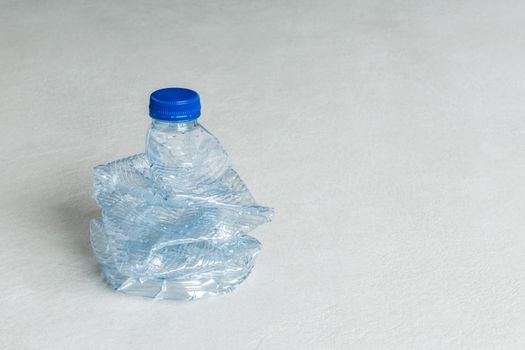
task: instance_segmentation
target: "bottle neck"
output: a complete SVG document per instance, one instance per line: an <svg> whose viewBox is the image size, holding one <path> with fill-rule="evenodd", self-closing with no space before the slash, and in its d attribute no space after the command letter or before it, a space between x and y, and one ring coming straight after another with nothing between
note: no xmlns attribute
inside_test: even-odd
<svg viewBox="0 0 525 350"><path fill-rule="evenodd" d="M197 119L182 121L165 121L153 119L151 126L156 129L163 130L167 132L184 132L193 129L197 126Z"/></svg>

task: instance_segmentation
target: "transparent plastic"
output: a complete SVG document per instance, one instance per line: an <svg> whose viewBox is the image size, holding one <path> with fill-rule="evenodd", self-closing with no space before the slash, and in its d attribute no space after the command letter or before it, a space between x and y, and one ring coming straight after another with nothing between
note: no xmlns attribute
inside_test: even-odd
<svg viewBox="0 0 525 350"><path fill-rule="evenodd" d="M248 235L251 230L271 220L274 209L258 205L237 173L232 168L230 159L216 138L194 120L182 122L163 122L154 120L149 129L146 142L146 152L95 167L93 196L101 210L102 217L91 221L91 243L106 280L114 288L125 293L157 298L189 300L230 292L246 279L254 266L255 258L261 247L259 241Z"/></svg>

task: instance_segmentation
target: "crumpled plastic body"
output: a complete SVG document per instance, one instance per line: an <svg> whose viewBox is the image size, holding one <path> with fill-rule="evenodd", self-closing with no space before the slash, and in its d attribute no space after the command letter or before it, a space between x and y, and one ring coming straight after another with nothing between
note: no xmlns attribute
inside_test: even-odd
<svg viewBox="0 0 525 350"><path fill-rule="evenodd" d="M97 260L109 285L115 289L126 293L164 299L190 300L230 292L246 279L254 266L255 258L261 247L260 242L247 234L254 228L271 220L274 209L258 205L237 173L230 167L217 179L194 188L168 191L154 179L151 167L145 154L140 154L95 167L93 196L100 208L102 216L91 221L91 243Z"/></svg>

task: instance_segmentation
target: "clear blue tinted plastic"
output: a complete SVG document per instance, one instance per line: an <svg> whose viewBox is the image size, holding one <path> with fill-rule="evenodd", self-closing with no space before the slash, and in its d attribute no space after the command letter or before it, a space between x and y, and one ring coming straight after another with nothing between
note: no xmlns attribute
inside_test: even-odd
<svg viewBox="0 0 525 350"><path fill-rule="evenodd" d="M215 137L194 120L182 122L166 122L154 120L148 131L146 152L98 166L94 170L94 198L101 209L102 217L91 221L91 243L106 280L113 288L131 294L159 298L188 300L226 293L236 288L250 273L254 265L256 256L260 249L260 242L247 234L254 228L271 220L273 209L258 205L239 176L231 166L231 161Z"/></svg>

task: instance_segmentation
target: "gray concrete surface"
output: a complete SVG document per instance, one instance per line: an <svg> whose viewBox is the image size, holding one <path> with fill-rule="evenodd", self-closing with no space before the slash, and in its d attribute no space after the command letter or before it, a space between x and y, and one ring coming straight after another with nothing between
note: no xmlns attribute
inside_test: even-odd
<svg viewBox="0 0 525 350"><path fill-rule="evenodd" d="M525 1L190 1L0 1L0 262L0 349L521 349L525 347L525 102ZM104 285L89 247L88 222L98 210L90 198L92 166L142 151L147 123L147 96L153 89L169 86L186 86L201 92L204 112L201 122L221 139L258 201L277 208L276 221L253 232L265 244L252 277L232 295L186 304L151 300L117 294Z"/></svg>

